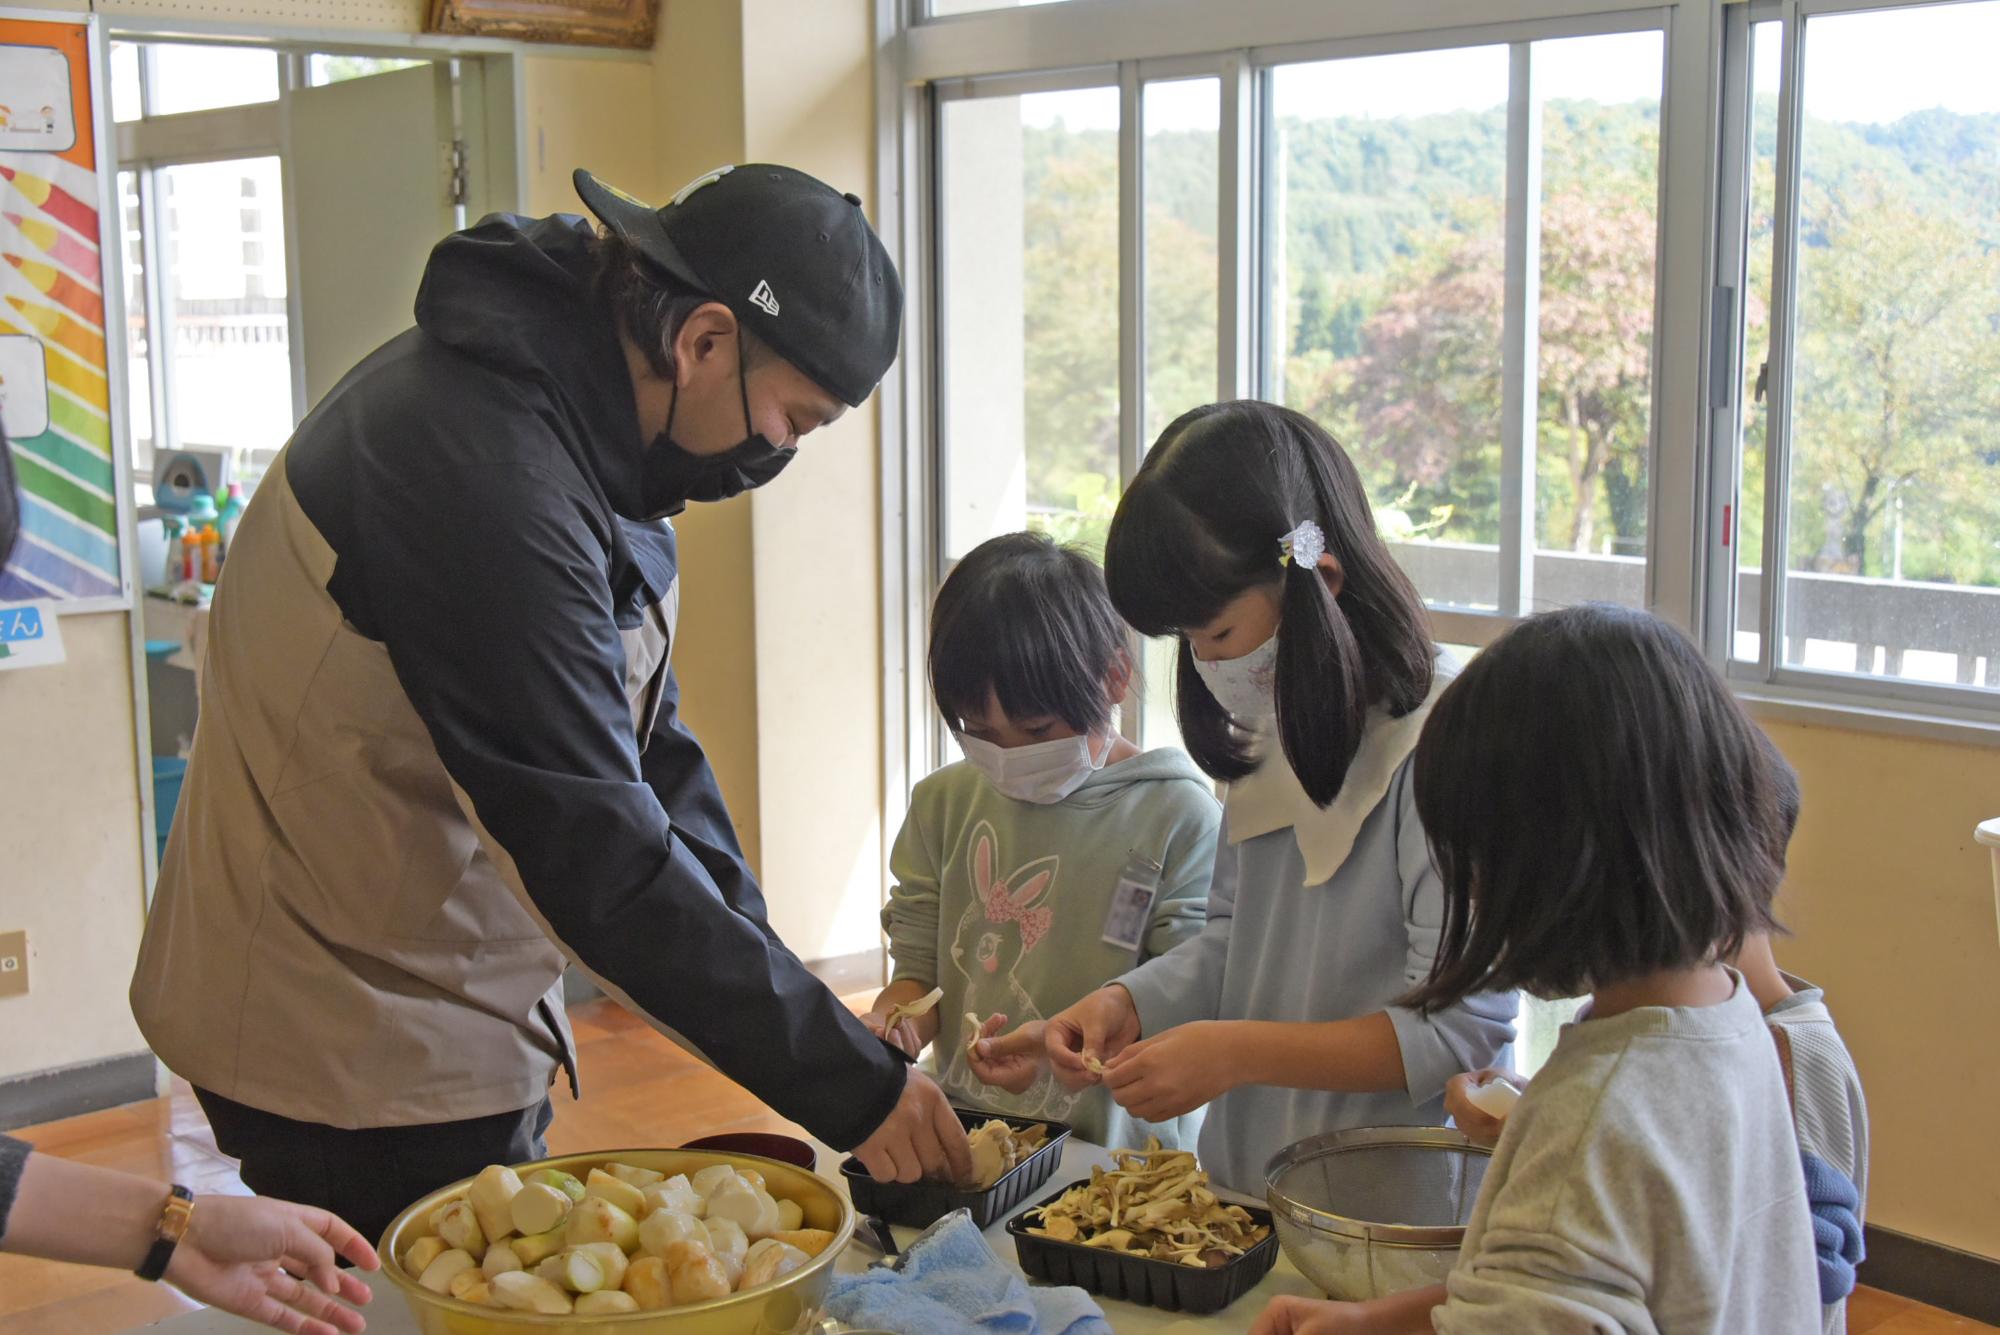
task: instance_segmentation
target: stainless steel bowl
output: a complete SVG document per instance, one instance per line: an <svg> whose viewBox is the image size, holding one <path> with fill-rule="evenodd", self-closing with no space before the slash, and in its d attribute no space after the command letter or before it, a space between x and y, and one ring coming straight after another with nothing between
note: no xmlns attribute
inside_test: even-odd
<svg viewBox="0 0 2000 1335"><path fill-rule="evenodd" d="M1267 1198L1283 1250L1300 1272L1335 1299L1361 1301L1441 1281L1457 1260L1471 1212L1490 1160L1490 1151L1467 1140L1457 1131L1433 1127L1355 1128L1310 1138L1279 1152L1267 1166Z"/></svg>
<svg viewBox="0 0 2000 1335"><path fill-rule="evenodd" d="M835 1263L853 1235L856 1217L851 1206L830 1182L796 1166L749 1155L687 1150L624 1150L569 1155L514 1166L522 1173L553 1167L583 1178L591 1168L619 1162L668 1174L692 1173L721 1162L761 1171L775 1196L796 1201L803 1210L805 1226L833 1231L836 1240L808 1264L769 1285L715 1300L668 1309L616 1316L540 1315L471 1304L424 1289L398 1263L406 1244L439 1205L469 1189L470 1179L442 1188L410 1206L390 1224L379 1246L384 1271L412 1308L421 1335L535 1335L603 1329L606 1335L803 1335L817 1327Z"/></svg>

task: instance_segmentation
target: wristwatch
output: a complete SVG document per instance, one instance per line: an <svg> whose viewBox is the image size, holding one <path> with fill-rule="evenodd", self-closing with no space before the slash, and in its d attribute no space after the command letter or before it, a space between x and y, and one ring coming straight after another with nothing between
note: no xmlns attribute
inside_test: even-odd
<svg viewBox="0 0 2000 1335"><path fill-rule="evenodd" d="M142 1280L157 1282L163 1277L178 1244L185 1235L190 1225L193 1211L193 1194L186 1186L174 1184L163 1208L157 1228L155 1241L135 1273Z"/></svg>

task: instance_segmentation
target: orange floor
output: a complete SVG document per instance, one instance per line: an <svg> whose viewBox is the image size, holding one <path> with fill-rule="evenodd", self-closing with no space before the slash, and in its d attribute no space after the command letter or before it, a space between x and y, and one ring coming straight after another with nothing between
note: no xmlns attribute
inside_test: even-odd
<svg viewBox="0 0 2000 1335"><path fill-rule="evenodd" d="M693 1059L610 1002L597 1002L572 1011L588 1098L578 1103L559 1098L549 1146L555 1154L598 1148L669 1145L725 1130L795 1130L736 1084ZM231 1162L219 1156L202 1113L183 1085L167 1097L14 1133L51 1153L186 1184L197 1191L243 1191ZM104 1335L144 1325L193 1307L169 1288L142 1283L127 1275L0 1255L0 1335ZM1850 1303L1849 1328L1852 1335L1939 1335L2000 1330L1884 1294L1862 1289Z"/></svg>

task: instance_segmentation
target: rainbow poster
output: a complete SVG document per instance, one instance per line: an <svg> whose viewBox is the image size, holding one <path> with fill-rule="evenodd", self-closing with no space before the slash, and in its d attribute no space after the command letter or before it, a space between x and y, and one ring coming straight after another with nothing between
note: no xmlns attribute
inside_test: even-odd
<svg viewBox="0 0 2000 1335"><path fill-rule="evenodd" d="M0 419L11 442L23 495L23 538L0 577L0 603L122 597L118 492L111 413L102 225L87 25L71 22L0 19Z"/></svg>

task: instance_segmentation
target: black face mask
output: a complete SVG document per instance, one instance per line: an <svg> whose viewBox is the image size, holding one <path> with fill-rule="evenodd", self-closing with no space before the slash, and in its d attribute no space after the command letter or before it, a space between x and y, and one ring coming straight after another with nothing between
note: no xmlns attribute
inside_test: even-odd
<svg viewBox="0 0 2000 1335"><path fill-rule="evenodd" d="M17 540L20 526L20 502L18 496L14 462L4 432L0 432L0 568L4 568Z"/></svg>
<svg viewBox="0 0 2000 1335"><path fill-rule="evenodd" d="M747 400L747 381L739 332L739 385L747 436L739 443L716 455L695 455L672 440L673 421L678 405L678 388L674 393L666 426L647 451L642 480L642 498L655 519L680 513L688 502L723 501L771 481L787 466L796 450L773 444L752 427Z"/></svg>

